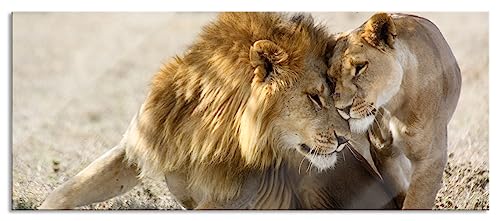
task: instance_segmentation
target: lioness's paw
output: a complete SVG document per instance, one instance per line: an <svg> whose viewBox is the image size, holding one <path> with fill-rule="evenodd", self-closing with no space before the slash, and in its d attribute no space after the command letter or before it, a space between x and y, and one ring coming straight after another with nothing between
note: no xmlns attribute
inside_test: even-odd
<svg viewBox="0 0 500 221"><path fill-rule="evenodd" d="M375 123L371 125L368 131L368 136L371 146L376 152L387 156L392 154L393 136L389 128L387 117L389 116L384 116L384 112L378 112L376 118Z"/></svg>

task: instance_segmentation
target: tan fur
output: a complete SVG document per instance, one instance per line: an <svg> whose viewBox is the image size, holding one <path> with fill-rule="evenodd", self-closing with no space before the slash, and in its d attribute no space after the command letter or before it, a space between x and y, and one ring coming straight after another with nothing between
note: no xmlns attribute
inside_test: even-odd
<svg viewBox="0 0 500 221"><path fill-rule="evenodd" d="M386 197L380 183L363 169L352 157L339 164L343 171L357 176L346 176L345 182L354 177L353 184L346 187L335 188L334 181L340 180L331 168L342 145L338 141L342 135L346 140L350 138L349 127L334 109L334 103L326 76L327 65L324 56L329 37L323 28L315 26L311 17L297 15L290 18L274 13L222 13L215 22L205 26L199 38L186 53L167 64L153 78L150 91L136 118L133 119L121 145L114 150L120 158L95 163L100 168L121 168L133 174L138 167L141 175L165 176L169 189L185 208L258 208L262 209L295 208L355 208L360 205L370 208L391 207L391 199ZM68 191L54 191L41 208L69 208L94 201L85 196L106 182L105 178L88 181L87 177L98 177L95 173L102 170L89 167L60 188L74 191L63 206L57 200L68 196ZM348 191L365 184L370 185L364 193L336 196ZM376 201L362 199L373 194L385 196L386 200ZM350 197L363 200L348 203L344 205L335 202L349 201ZM367 139L360 139L364 146L368 146ZM108 185L109 190L122 187ZM352 155L343 152L342 157Z"/></svg>
<svg viewBox="0 0 500 221"><path fill-rule="evenodd" d="M411 15L378 13L371 17L367 22L351 32L338 35L333 55L329 62L330 67L328 73L335 83L336 107L344 118L348 119L352 131L364 132L370 127L385 127L390 131L388 136L373 136L372 142L382 144L394 137L389 148L397 148L398 150L384 150L386 156L382 163L382 174L394 181L395 188L406 197L404 201L404 209L429 209L433 207L436 194L440 187L442 175L447 158L447 126L457 105L461 84L461 74L454 55L437 27L426 19ZM384 121L375 119L375 112L386 109L384 116L388 120ZM411 170L405 169L405 160L401 156L411 161Z"/></svg>

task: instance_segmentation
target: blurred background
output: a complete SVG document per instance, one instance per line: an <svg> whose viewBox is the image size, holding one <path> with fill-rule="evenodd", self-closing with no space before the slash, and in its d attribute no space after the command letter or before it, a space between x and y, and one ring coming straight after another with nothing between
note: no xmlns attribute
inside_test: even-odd
<svg viewBox="0 0 500 221"><path fill-rule="evenodd" d="M12 20L12 85L13 107L12 120L12 209L33 209L39 206L50 191L77 173L119 141L131 119L142 103L149 89L149 81L164 62L176 55L184 52L200 31L201 27L215 18L216 13L13 13ZM430 13L410 12L430 20L438 26L452 48L461 68L463 85L458 106L448 128L449 161L444 175L444 182L436 201L435 209L489 209L488 98L489 34L488 13ZM104 202L82 207L83 209L180 209L163 181L146 178L141 184L122 196ZM356 28L369 18L373 13L332 12L328 13L312 13L317 23L327 26L330 32L334 33Z"/></svg>

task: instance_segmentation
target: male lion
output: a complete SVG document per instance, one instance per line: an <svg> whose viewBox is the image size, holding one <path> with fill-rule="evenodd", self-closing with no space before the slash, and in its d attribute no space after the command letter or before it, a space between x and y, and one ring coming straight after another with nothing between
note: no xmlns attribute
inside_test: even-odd
<svg viewBox="0 0 500 221"><path fill-rule="evenodd" d="M370 134L380 149L375 149L383 156L380 169L383 177L395 188L404 209L429 209L433 207L436 194L440 187L447 158L447 126L457 105L461 86L461 74L453 53L437 27L427 19L411 15L378 13L374 15L360 27L349 32L337 35L328 73L335 83L335 106L339 112L349 123L352 132L366 132L375 120ZM387 127L388 133L384 135L384 128L377 127ZM377 113L382 117L375 119ZM386 126L382 120L386 119Z"/></svg>
<svg viewBox="0 0 500 221"><path fill-rule="evenodd" d="M323 28L315 26L312 18L301 15L290 17L273 13L222 13L216 21L205 27L199 38L183 57L177 57L154 76L149 94L118 145L50 194L40 208L71 208L104 200L128 191L139 182L137 175L164 175L170 191L185 208L245 208L249 209L308 208L394 208L393 200L385 195L382 183L369 173L370 169L353 148L344 148L349 142L350 134L348 125L333 108L334 102L326 75L327 66L324 57L329 38ZM333 173L331 168L336 163L337 153L344 149L341 160L338 165L344 173ZM306 159L319 170L311 170L301 163ZM358 145L369 146L368 140L360 136ZM332 185L338 180L340 185ZM362 185L369 186L363 190Z"/></svg>

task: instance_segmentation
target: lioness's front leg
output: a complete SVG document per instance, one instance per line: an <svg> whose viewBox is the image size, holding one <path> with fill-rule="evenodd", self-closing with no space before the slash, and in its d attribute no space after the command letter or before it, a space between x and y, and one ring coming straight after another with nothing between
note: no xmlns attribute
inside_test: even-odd
<svg viewBox="0 0 500 221"><path fill-rule="evenodd" d="M390 114L383 110L382 110L377 113L376 119L376 123L371 125L370 129L368 131L368 135L370 142L370 150L375 161L376 166L379 170L388 189L389 194L394 200L398 207L402 209L407 189L409 185L411 173L411 164L410 162L403 153L401 149L393 143L393 136L389 128L389 119L391 118Z"/></svg>
<svg viewBox="0 0 500 221"><path fill-rule="evenodd" d="M413 162L414 167L414 171L412 175L410 185L404 202L403 209L431 209L435 204L435 198L438 192L441 187L441 185L445 163L447 161L437 158L432 159L428 159L418 162Z"/></svg>
<svg viewBox="0 0 500 221"><path fill-rule="evenodd" d="M437 193L441 187L444 169L447 161L447 138L446 131L443 133L436 133L436 137L429 148L431 149L427 158L419 160L412 160L413 173L412 173L410 185L407 192L406 198L404 202L403 209L431 209L435 204L435 200Z"/></svg>
<svg viewBox="0 0 500 221"><path fill-rule="evenodd" d="M125 160L125 149L122 143L118 145L93 162L85 169L57 188L49 195L38 209L69 209L88 204L103 201L112 197L125 193L133 187L138 184L137 169L134 165L129 165Z"/></svg>

